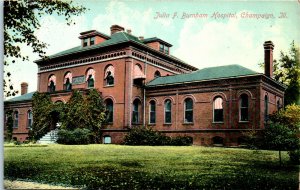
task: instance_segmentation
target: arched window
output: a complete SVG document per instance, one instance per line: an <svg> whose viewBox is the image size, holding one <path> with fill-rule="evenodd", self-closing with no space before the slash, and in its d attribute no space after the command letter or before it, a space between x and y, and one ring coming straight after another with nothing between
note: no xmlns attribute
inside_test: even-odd
<svg viewBox="0 0 300 190"><path fill-rule="evenodd" d="M27 124L27 128L31 128L32 124L32 111L30 110L28 110L27 115L27 120L28 118Z"/></svg>
<svg viewBox="0 0 300 190"><path fill-rule="evenodd" d="M240 121L247 121L249 120L248 115L248 106L249 108L248 101L248 95L246 94L242 94L240 97L239 103L240 111Z"/></svg>
<svg viewBox="0 0 300 190"><path fill-rule="evenodd" d="M156 105L154 100L152 100L151 102L150 100L149 109L149 119L150 117L149 122L151 124L152 124L156 123Z"/></svg>
<svg viewBox="0 0 300 190"><path fill-rule="evenodd" d="M223 122L223 99L221 97L217 97L214 99L213 106L213 114L214 122Z"/></svg>
<svg viewBox="0 0 300 190"><path fill-rule="evenodd" d="M48 92L55 92L56 80L56 76L55 75L51 75L48 80Z"/></svg>
<svg viewBox="0 0 300 190"><path fill-rule="evenodd" d="M184 102L184 121L185 123L189 123L193 122L193 100L190 98L186 98Z"/></svg>
<svg viewBox="0 0 300 190"><path fill-rule="evenodd" d="M18 128L19 114L19 112L18 111L14 111L14 115L13 120L14 118L13 127L14 128Z"/></svg>
<svg viewBox="0 0 300 190"><path fill-rule="evenodd" d="M108 123L112 123L113 121L113 101L111 99L107 99L105 102L106 106L106 122Z"/></svg>
<svg viewBox="0 0 300 190"><path fill-rule="evenodd" d="M267 121L268 119L268 104L269 100L268 99L268 95L265 95L264 102L264 120Z"/></svg>
<svg viewBox="0 0 300 190"><path fill-rule="evenodd" d="M107 67L105 71L105 80L106 86L110 86L114 85L114 67L111 65Z"/></svg>
<svg viewBox="0 0 300 190"><path fill-rule="evenodd" d="M95 74L95 73L94 69L90 68L91 69L88 69L86 76L87 87L90 88L94 88Z"/></svg>
<svg viewBox="0 0 300 190"><path fill-rule="evenodd" d="M140 113L139 115L140 104L141 104L139 100L137 98L136 101L135 99L133 103L132 118L132 123L136 124L140 122L139 119Z"/></svg>
<svg viewBox="0 0 300 190"><path fill-rule="evenodd" d="M171 109L172 104L171 106L171 99L170 101L169 99L165 101L164 108L165 115L164 116L164 121L167 125L168 124L172 122Z"/></svg>
<svg viewBox="0 0 300 190"><path fill-rule="evenodd" d="M157 70L154 74L154 78L161 77L161 73L158 71Z"/></svg>
<svg viewBox="0 0 300 190"><path fill-rule="evenodd" d="M64 90L70 91L71 89L72 91L72 73L71 72L67 72L65 75L64 80Z"/></svg>

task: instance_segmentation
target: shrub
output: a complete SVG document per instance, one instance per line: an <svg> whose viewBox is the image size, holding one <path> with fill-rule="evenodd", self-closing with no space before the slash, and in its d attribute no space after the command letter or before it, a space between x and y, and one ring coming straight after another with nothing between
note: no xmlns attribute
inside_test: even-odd
<svg viewBox="0 0 300 190"><path fill-rule="evenodd" d="M298 149L299 150L290 151L288 152L290 159L291 162L296 164L300 164L300 150Z"/></svg>
<svg viewBox="0 0 300 190"><path fill-rule="evenodd" d="M90 137L91 133L90 130L86 129L82 129L78 128L74 130L68 130L62 129L58 131L58 136L57 143L62 144L76 145L81 144L89 144L90 142Z"/></svg>
<svg viewBox="0 0 300 190"><path fill-rule="evenodd" d="M173 138L172 137L170 145L179 146L188 146L193 144L193 138L188 136L178 136Z"/></svg>
<svg viewBox="0 0 300 190"><path fill-rule="evenodd" d="M148 145L152 146L169 145L182 146L191 145L193 141L192 138L187 136L181 137L180 136L172 138L168 136L164 135L157 131L156 131L149 127L136 127L131 129L124 139L124 144L127 145Z"/></svg>

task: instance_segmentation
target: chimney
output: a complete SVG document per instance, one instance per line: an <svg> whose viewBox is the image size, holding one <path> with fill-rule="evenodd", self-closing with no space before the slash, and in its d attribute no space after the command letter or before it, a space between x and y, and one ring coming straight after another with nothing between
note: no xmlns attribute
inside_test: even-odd
<svg viewBox="0 0 300 190"><path fill-rule="evenodd" d="M138 38L142 41L145 39L143 38L145 37L141 36Z"/></svg>
<svg viewBox="0 0 300 190"><path fill-rule="evenodd" d="M124 31L124 28L118 25L113 25L110 27L111 33L111 35L117 32Z"/></svg>
<svg viewBox="0 0 300 190"><path fill-rule="evenodd" d="M273 76L273 53L274 45L272 41L266 41L264 44L264 57L265 71L265 75L268 77L272 78Z"/></svg>
<svg viewBox="0 0 300 190"><path fill-rule="evenodd" d="M24 82L22 82L21 85L21 95L23 95L27 93L28 91L28 83Z"/></svg>
<svg viewBox="0 0 300 190"><path fill-rule="evenodd" d="M131 29L127 29L127 33L130 34L131 34L132 30Z"/></svg>

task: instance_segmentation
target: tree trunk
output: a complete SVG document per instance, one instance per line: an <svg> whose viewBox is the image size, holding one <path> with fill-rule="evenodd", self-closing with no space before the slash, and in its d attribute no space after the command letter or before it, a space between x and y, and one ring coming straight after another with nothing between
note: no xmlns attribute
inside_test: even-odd
<svg viewBox="0 0 300 190"><path fill-rule="evenodd" d="M281 153L280 149L279 151L279 160L280 166L282 166Z"/></svg>

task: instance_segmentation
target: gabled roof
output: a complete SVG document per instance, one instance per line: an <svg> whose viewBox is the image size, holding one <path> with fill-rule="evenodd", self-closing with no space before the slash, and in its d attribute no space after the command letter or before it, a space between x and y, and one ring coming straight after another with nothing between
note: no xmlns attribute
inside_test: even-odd
<svg viewBox="0 0 300 190"><path fill-rule="evenodd" d="M251 75L262 74L239 65L225 65L227 66L222 66L205 68L200 70L196 71L186 74L173 75L171 76L159 77L149 82L146 86L149 87L156 86L169 85L181 83L194 82L200 81L217 79L235 77Z"/></svg>
<svg viewBox="0 0 300 190"><path fill-rule="evenodd" d="M24 101L28 101L32 100L32 97L35 92L29 92L31 93L27 93L17 97L15 97L5 101L5 103L10 103Z"/></svg>

